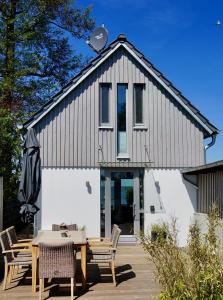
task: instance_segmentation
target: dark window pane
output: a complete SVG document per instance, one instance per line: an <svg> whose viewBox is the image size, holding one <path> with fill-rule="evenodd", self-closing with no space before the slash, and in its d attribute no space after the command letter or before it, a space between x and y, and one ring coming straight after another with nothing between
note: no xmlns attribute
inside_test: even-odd
<svg viewBox="0 0 223 300"><path fill-rule="evenodd" d="M139 173L139 190L140 196L139 194L140 200L140 209L144 209L144 170L140 170Z"/></svg>
<svg viewBox="0 0 223 300"><path fill-rule="evenodd" d="M140 230L143 234L144 232L144 213L140 213Z"/></svg>
<svg viewBox="0 0 223 300"><path fill-rule="evenodd" d="M138 124L142 124L143 122L143 88L144 88L143 84L137 84L135 85L134 86L134 98L135 106L134 104L135 110L135 123Z"/></svg>
<svg viewBox="0 0 223 300"><path fill-rule="evenodd" d="M118 131L126 131L126 93L127 85L125 84L118 84L118 99L117 104L118 122Z"/></svg>
<svg viewBox="0 0 223 300"><path fill-rule="evenodd" d="M100 114L101 114L100 118L100 122L103 123L109 123L109 93L110 85L108 84L102 84L100 87Z"/></svg>

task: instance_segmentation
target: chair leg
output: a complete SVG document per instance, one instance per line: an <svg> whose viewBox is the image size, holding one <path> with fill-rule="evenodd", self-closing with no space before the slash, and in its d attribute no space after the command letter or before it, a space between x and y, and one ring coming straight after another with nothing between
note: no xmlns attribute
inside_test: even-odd
<svg viewBox="0 0 223 300"><path fill-rule="evenodd" d="M43 280L41 277L39 280L39 300L43 299L42 298L42 286Z"/></svg>
<svg viewBox="0 0 223 300"><path fill-rule="evenodd" d="M74 292L75 294L77 289L76 284L76 277L74 277L74 286L73 284L74 288Z"/></svg>
<svg viewBox="0 0 223 300"><path fill-rule="evenodd" d="M112 273L113 281L114 286L116 286L116 282L115 269L115 263L112 259L111 265L111 269Z"/></svg>
<svg viewBox="0 0 223 300"><path fill-rule="evenodd" d="M14 272L15 274L16 275L20 273L20 266L15 266Z"/></svg>
<svg viewBox="0 0 223 300"><path fill-rule="evenodd" d="M14 275L17 275L18 271L18 269L16 265L15 267L14 265L13 270Z"/></svg>
<svg viewBox="0 0 223 300"><path fill-rule="evenodd" d="M19 272L19 266L14 266L13 271L14 275L17 275Z"/></svg>
<svg viewBox="0 0 223 300"><path fill-rule="evenodd" d="M14 266L10 266L9 269L8 280L8 284L10 284L12 279L13 274L13 270Z"/></svg>
<svg viewBox="0 0 223 300"><path fill-rule="evenodd" d="M74 278L71 278L71 300L73 300L74 294Z"/></svg>
<svg viewBox="0 0 223 300"><path fill-rule="evenodd" d="M4 280L3 285L3 290L7 289L6 288L7 282L8 272L8 268L9 268L7 264L5 264Z"/></svg>

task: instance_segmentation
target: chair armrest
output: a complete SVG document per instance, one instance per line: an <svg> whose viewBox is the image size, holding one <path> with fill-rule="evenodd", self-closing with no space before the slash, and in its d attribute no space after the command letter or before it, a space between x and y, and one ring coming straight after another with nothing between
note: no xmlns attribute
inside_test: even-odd
<svg viewBox="0 0 223 300"><path fill-rule="evenodd" d="M102 241L110 241L110 238L104 237L87 237L87 240L91 240Z"/></svg>
<svg viewBox="0 0 223 300"><path fill-rule="evenodd" d="M9 253L13 253L20 252L30 253L31 252L27 249L12 249L8 250L2 251L3 254Z"/></svg>
<svg viewBox="0 0 223 300"><path fill-rule="evenodd" d="M117 249L118 248L108 247L100 247L96 246L98 247L90 247L90 250L97 250L112 251L116 251Z"/></svg>
<svg viewBox="0 0 223 300"><path fill-rule="evenodd" d="M31 243L16 243L18 244L14 244L10 247L12 248L14 248L21 247L19 248L24 247L31 247Z"/></svg>
<svg viewBox="0 0 223 300"><path fill-rule="evenodd" d="M108 246L106 247L112 246L112 242L107 242L101 241L103 242L98 241L100 242L94 241L90 242L89 243L90 248L92 246L97 246L102 247L100 246L104 247L102 246Z"/></svg>
<svg viewBox="0 0 223 300"><path fill-rule="evenodd" d="M31 242L33 240L31 239L21 239L17 241L19 242L17 243L26 242Z"/></svg>

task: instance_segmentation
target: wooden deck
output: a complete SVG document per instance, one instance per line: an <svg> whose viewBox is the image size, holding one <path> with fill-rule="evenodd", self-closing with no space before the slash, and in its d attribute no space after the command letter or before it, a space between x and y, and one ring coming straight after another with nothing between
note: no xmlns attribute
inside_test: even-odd
<svg viewBox="0 0 223 300"><path fill-rule="evenodd" d="M159 294L159 286L154 280L152 265L145 260L145 256L142 249L138 246L119 246L116 261L117 287L113 286L110 269L102 266L99 269L98 265L88 265L88 275L89 289L84 293L82 292L79 278L77 278L77 290L74 299L87 300L126 300L133 299L148 300L152 299ZM31 284L30 271L27 272L25 277L23 276L24 272L21 270L17 277L14 278L12 284L6 291L2 291L2 287L0 287L0 299L15 300L27 300L38 299L38 293L31 293ZM43 295L44 299L57 300L70 300L69 287L66 283L67 281L58 289L58 284L54 281L50 284L46 285L46 289Z"/></svg>

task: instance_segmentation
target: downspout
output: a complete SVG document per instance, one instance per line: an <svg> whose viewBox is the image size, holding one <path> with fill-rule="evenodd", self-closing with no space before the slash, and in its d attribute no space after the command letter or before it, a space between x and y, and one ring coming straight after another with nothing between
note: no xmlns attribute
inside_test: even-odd
<svg viewBox="0 0 223 300"><path fill-rule="evenodd" d="M216 140L216 138L217 134L215 133L216 134L212 134L211 137L212 139L210 143L206 145L205 145L204 149L204 153L205 163L206 165L206 154L207 150L215 144Z"/></svg>

